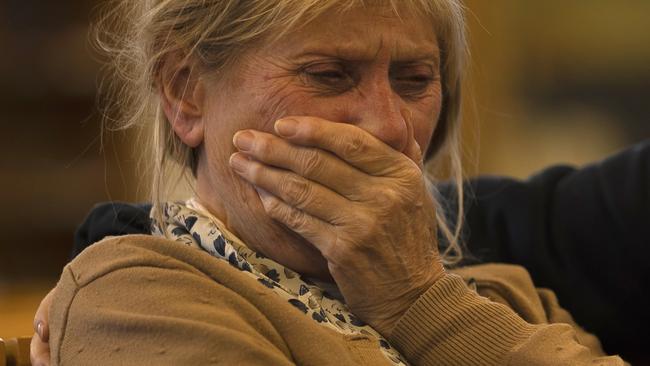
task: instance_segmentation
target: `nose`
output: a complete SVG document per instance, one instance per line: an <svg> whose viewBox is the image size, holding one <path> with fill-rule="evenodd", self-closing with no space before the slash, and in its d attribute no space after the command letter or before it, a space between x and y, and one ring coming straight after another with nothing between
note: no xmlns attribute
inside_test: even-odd
<svg viewBox="0 0 650 366"><path fill-rule="evenodd" d="M357 126L365 130L397 151L403 152L408 144L408 130L405 119L401 112L401 98L394 92L387 76L374 79L364 85L360 85L361 98L356 115L358 119Z"/></svg>

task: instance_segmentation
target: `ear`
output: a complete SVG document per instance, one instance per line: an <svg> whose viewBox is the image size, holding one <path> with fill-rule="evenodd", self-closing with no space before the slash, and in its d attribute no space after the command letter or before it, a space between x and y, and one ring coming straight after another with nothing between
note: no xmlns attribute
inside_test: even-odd
<svg viewBox="0 0 650 366"><path fill-rule="evenodd" d="M194 148L198 146L203 142L204 134L204 100L205 96L204 83L199 76L198 68L185 59L175 56L170 56L162 64L159 71L158 85L162 108L175 133L185 145Z"/></svg>

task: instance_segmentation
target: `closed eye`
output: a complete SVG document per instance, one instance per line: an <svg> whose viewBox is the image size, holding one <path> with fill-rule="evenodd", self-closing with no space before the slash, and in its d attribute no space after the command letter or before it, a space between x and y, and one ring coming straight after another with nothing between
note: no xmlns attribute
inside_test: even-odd
<svg viewBox="0 0 650 366"><path fill-rule="evenodd" d="M346 79L346 75L343 72L330 70L332 71L309 72L306 73L313 78L328 83L340 81Z"/></svg>
<svg viewBox="0 0 650 366"><path fill-rule="evenodd" d="M435 80L435 78L431 76L427 75L413 75L415 76L401 77L395 79L399 82L405 82L417 84L427 84L434 80Z"/></svg>
<svg viewBox="0 0 650 366"><path fill-rule="evenodd" d="M434 66L428 64L414 63L398 64L391 68L390 72L391 84L394 90L399 94L409 98L417 98L428 94L432 87L439 79L439 75Z"/></svg>
<svg viewBox="0 0 650 366"><path fill-rule="evenodd" d="M303 76L303 78L308 84L322 89L326 89L327 92L337 93L341 93L346 91L353 87L355 83L354 79L345 67L339 63L326 62L317 64L308 65L302 68L300 72Z"/></svg>

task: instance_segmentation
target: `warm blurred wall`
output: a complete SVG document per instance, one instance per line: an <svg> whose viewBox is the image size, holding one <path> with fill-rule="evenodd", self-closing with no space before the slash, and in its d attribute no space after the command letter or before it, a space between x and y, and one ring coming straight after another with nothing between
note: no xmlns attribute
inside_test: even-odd
<svg viewBox="0 0 650 366"><path fill-rule="evenodd" d="M89 17L94 2L86 0L56 2L5 0L0 5L0 42L3 51L0 61L0 116L2 126L0 200L4 206L0 213L3 234L0 238L0 278L46 277L51 278L58 273L68 253L72 240L72 232L94 202L110 199L123 199L130 196L121 185L119 172L115 172L114 155L117 151L108 143L108 154L100 154L99 119L93 108L99 68L92 55L87 40ZM133 175L128 169L125 173L127 177Z"/></svg>
<svg viewBox="0 0 650 366"><path fill-rule="evenodd" d="M469 173L504 174L523 177L551 164L564 163L579 165L599 159L629 144L650 138L650 21L650 2L643 0L609 0L605 1L571 0L522 1L518 0L467 0L472 57L470 87L474 93L470 103L466 103L465 133L470 165L479 165L469 169Z"/></svg>
<svg viewBox="0 0 650 366"><path fill-rule="evenodd" d="M469 173L494 173L524 177L547 165L560 162L580 164L600 158L628 144L649 138L650 90L650 0L574 0L570 1L468 0L469 18L473 55L471 86L473 103L467 103L465 136L470 166ZM135 145L121 134L111 135L105 154L99 151L99 118L93 107L99 68L87 44L89 14L98 1L84 0L49 1L29 0L3 0L0 4L0 119L3 134L0 146L0 201L3 205L0 216L0 337L29 331L29 320L39 298L56 280L69 252L75 227L95 202L111 199L133 200L139 198L131 149ZM23 328L10 328L11 319ZM24 313L14 312L18 306Z"/></svg>
<svg viewBox="0 0 650 366"><path fill-rule="evenodd" d="M87 39L89 15L96 1L84 0L50 1L28 0L2 0L0 5L0 121L2 134L0 146L0 204L0 229L0 337L27 333L30 327L29 319L46 288L52 287L69 255L75 228L95 202L111 199L133 199L133 170L120 135L112 135L114 143L107 139L107 153L100 153L98 113L94 112L95 91L99 68L89 50ZM121 156L123 175L118 168L116 155Z"/></svg>

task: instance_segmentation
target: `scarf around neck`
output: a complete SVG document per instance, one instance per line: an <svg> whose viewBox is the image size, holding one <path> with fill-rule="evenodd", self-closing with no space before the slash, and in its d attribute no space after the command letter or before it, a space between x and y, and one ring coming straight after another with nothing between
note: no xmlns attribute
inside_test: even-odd
<svg viewBox="0 0 650 366"><path fill-rule="evenodd" d="M206 252L217 259L226 261L255 280L261 285L270 289L304 314L320 324L343 334L362 334L378 339L378 346L390 362L395 365L408 365L407 361L379 333L356 317L341 298L335 285L327 285L311 280L288 268L248 248L244 243L228 230L222 222L207 211L195 198L182 202L167 202L162 205L162 223L158 222L154 214L158 208L153 207L151 213L153 235L160 236L195 248Z"/></svg>

